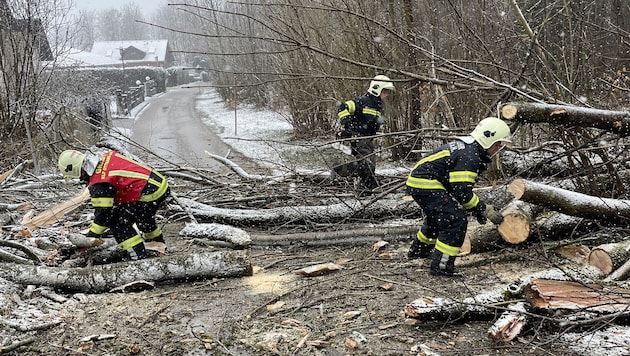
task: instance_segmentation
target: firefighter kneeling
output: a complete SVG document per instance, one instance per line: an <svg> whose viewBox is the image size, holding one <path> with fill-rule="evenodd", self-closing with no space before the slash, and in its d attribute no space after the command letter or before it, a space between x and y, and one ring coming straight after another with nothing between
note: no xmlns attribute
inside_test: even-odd
<svg viewBox="0 0 630 356"><path fill-rule="evenodd" d="M431 257L431 275L454 276L454 261L463 244L467 227L467 214L473 214L481 225L486 223L486 206L472 190L479 174L484 171L493 156L503 148L504 143L510 143L510 129L504 121L494 117L482 119L468 137L460 137L452 142L440 146L417 162L408 177L406 184L407 192L422 209L426 217L425 222L414 239L408 254L409 259Z"/></svg>

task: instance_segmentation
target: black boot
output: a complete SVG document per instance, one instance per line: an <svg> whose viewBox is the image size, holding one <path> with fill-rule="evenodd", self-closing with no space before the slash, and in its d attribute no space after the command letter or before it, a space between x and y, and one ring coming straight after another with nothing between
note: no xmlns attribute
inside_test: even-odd
<svg viewBox="0 0 630 356"><path fill-rule="evenodd" d="M414 235L412 238L413 240L407 255L408 259L413 260L413 259L426 258L430 256L432 249L433 251L433 246L420 242Z"/></svg>
<svg viewBox="0 0 630 356"><path fill-rule="evenodd" d="M430 274L436 276L460 277L462 276L454 272L454 268L455 256L449 256L435 249L432 254L432 258L430 270Z"/></svg>

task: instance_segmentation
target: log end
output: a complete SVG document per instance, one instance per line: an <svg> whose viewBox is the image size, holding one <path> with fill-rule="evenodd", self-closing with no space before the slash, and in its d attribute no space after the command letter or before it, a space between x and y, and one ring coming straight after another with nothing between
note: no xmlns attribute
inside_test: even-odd
<svg viewBox="0 0 630 356"><path fill-rule="evenodd" d="M502 106L500 110L501 114L502 117L509 120L513 120L516 116L518 111L518 109L515 105L511 104L506 104Z"/></svg>
<svg viewBox="0 0 630 356"><path fill-rule="evenodd" d="M511 244L518 244L523 242L527 240L529 236L530 232L530 225L527 219L526 219L521 216L508 214L504 218L502 223L498 225L497 229L502 238L507 242Z"/></svg>
<svg viewBox="0 0 630 356"><path fill-rule="evenodd" d="M590 253L588 257L588 264L592 266L596 267L602 271L606 275L610 274L613 270L613 263L612 259L608 253L602 249L594 248Z"/></svg>
<svg viewBox="0 0 630 356"><path fill-rule="evenodd" d="M520 199L523 195L525 191L525 184L523 180L519 178L517 178L512 181L508 186L508 191L514 195L515 199Z"/></svg>

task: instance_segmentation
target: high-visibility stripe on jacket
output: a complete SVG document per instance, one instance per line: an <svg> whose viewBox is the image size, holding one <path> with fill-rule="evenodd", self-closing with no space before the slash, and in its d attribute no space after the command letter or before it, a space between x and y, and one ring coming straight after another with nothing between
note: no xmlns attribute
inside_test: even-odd
<svg viewBox="0 0 630 356"><path fill-rule="evenodd" d="M95 207L107 207L116 204L133 202L138 201L153 201L162 196L168 187L166 179L159 173L151 170L151 168L136 162L125 156L115 151L109 151L103 155L94 173L90 178L89 183L89 188L101 183L109 184L113 189L113 195L104 195L93 197L92 202ZM143 188L148 184L154 185L157 189L152 193L142 197Z"/></svg>
<svg viewBox="0 0 630 356"><path fill-rule="evenodd" d="M411 194L418 190L434 190L439 189L448 191L465 209L471 209L477 206L479 199L472 189L480 172L485 168L485 164L491 161L485 149L469 137L465 137L440 146L421 159L415 164L406 181L407 191Z"/></svg>
<svg viewBox="0 0 630 356"><path fill-rule="evenodd" d="M341 126L346 130L350 131L353 135L366 136L370 136L375 135L380 128L381 122L382 100L378 97L369 94L365 94L354 99L342 103L338 108L338 116Z"/></svg>
<svg viewBox="0 0 630 356"><path fill-rule="evenodd" d="M149 202L157 200L168 191L168 182L162 174L119 153L115 151L109 151L104 153L94 173L90 178L88 186L90 193L92 205L95 209L94 220L89 230L99 235L104 233L107 228L111 226L112 208L118 204L138 202Z"/></svg>

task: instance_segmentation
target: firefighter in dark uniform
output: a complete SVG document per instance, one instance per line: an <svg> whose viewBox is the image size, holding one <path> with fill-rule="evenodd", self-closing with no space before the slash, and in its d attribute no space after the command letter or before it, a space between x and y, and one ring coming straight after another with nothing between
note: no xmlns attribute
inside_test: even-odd
<svg viewBox="0 0 630 356"><path fill-rule="evenodd" d="M382 119L381 114L383 103L395 88L391 80L383 75L377 75L372 80L366 94L345 102L338 107L338 118L341 129L336 134L336 139L345 139L357 137L357 140L350 140L351 154L355 157L355 161L334 166L333 171L340 176L354 176L357 181L355 188L359 196L371 195L373 189L378 186L375 174L376 162L374 154L374 145L373 138L361 138L375 135L382 125Z"/></svg>
<svg viewBox="0 0 630 356"><path fill-rule="evenodd" d="M94 212L94 218L87 236L97 237L103 235L109 227L112 232L121 249L127 251L129 259L134 260L147 258L145 243L156 253L163 253L167 250L161 228L156 224L155 215L162 204L171 193L167 180L162 174L115 151L108 151L98 154L89 152L83 153L73 150L66 150L59 155L58 165L61 172L67 179L78 178L83 182L87 183ZM142 235L133 227L135 223Z"/></svg>
<svg viewBox="0 0 630 356"><path fill-rule="evenodd" d="M467 227L467 213L473 214L481 225L486 223L486 206L472 190L479 174L484 170L494 154L501 150L504 144L510 142L510 129L504 121L494 117L482 119L468 137L460 137L452 142L440 146L416 163L407 179L406 186L407 192L422 209L426 217L424 223L413 242L408 253L409 259L431 257L430 274L435 275L454 276L454 260L458 255L464 240Z"/></svg>

